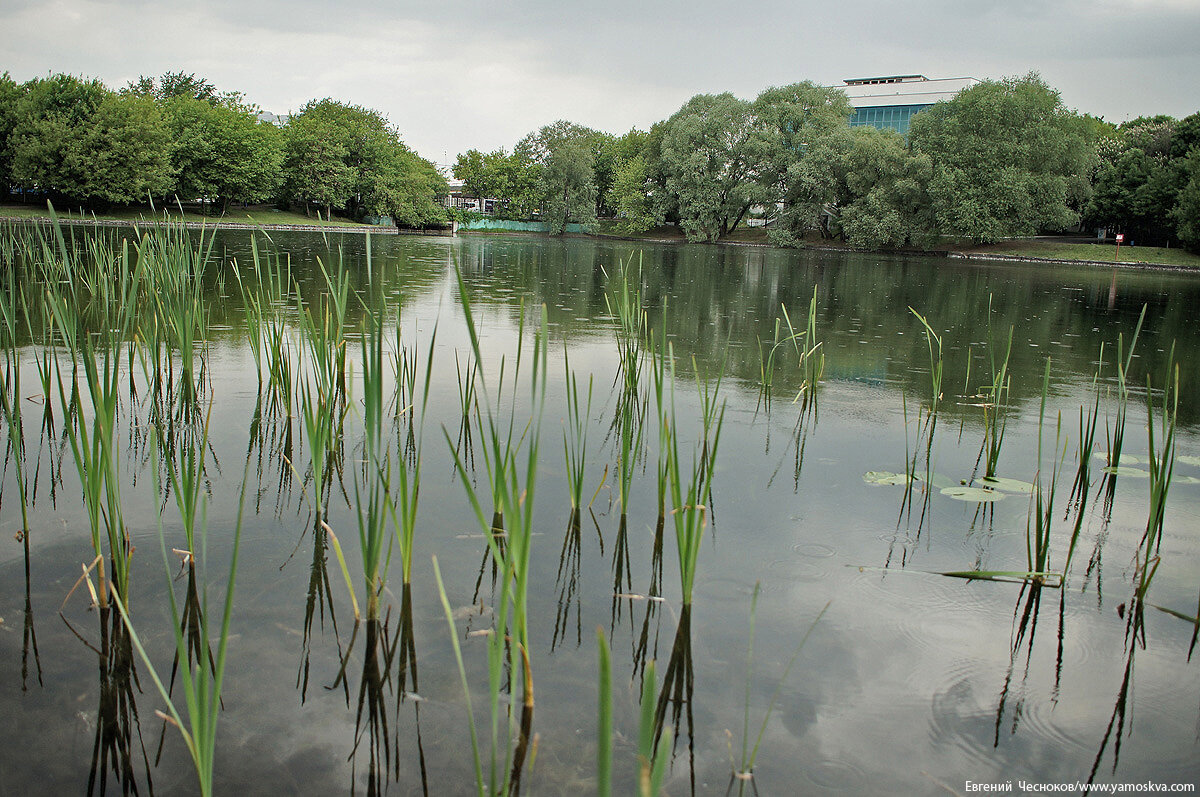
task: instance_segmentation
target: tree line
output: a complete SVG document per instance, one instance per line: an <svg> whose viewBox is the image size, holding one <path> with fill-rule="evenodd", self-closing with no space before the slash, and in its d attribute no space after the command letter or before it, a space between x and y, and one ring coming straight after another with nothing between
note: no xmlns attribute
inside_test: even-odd
<svg viewBox="0 0 1200 797"><path fill-rule="evenodd" d="M635 234L665 223L678 224L690 241L715 241L754 217L766 224L771 242L793 246L810 237L837 238L864 249L927 248L947 238L990 244L1003 238L1087 227L1106 227L1140 243L1200 247L1200 112L1179 120L1166 116L1143 117L1118 125L1066 109L1058 93L1034 74L981 82L913 116L907 138L893 131L848 124L854 110L843 91L806 82L766 89L751 101L727 93L695 95L665 121L617 136L561 120L528 134L510 151L460 153L453 170L470 195L500 200L500 214L512 218L542 218L558 233L571 221L591 226L600 217L616 218L618 230Z"/></svg>
<svg viewBox="0 0 1200 797"><path fill-rule="evenodd" d="M313 100L281 125L259 120L259 110L236 92L219 92L208 80L180 72L135 81L114 92L99 81L61 74L17 84L7 72L0 76L0 194L32 191L66 206L105 210L118 206L204 201L223 213L232 203L297 205L360 220L367 216L390 216L401 226L419 227L447 220L446 182L431 162L419 157L403 143L397 129L378 111L329 99Z"/></svg>

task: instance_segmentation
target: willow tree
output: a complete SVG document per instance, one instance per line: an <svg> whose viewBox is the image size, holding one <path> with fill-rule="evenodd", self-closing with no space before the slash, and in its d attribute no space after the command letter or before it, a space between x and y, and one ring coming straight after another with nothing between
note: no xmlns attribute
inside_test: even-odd
<svg viewBox="0 0 1200 797"><path fill-rule="evenodd" d="M690 241L714 241L734 229L746 215L753 203L755 186L754 151L751 142L753 123L751 104L727 93L716 95L695 95L664 123L660 155L660 167L665 178L665 188L673 197L681 228Z"/></svg>
<svg viewBox="0 0 1200 797"><path fill-rule="evenodd" d="M528 165L536 175L543 216L553 234L562 234L568 224L573 221L587 227L595 223L597 192L595 167L597 139L601 134L589 128L563 120L559 120L525 136L516 146L514 155Z"/></svg>
<svg viewBox="0 0 1200 797"><path fill-rule="evenodd" d="M1060 96L1034 72L1024 77L982 82L912 117L908 140L915 151L927 154L934 165L929 190L936 230L945 235L986 243L1010 236L1032 235L1044 230L1062 230L1077 223L1090 190L1087 179L1096 155L1087 138L1085 120L1064 106Z"/></svg>

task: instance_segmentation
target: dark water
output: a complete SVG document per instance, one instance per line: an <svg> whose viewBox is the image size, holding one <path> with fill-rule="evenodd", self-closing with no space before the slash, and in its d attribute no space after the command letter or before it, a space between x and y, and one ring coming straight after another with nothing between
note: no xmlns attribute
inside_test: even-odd
<svg viewBox="0 0 1200 797"><path fill-rule="evenodd" d="M218 747L217 792L262 794L368 792L466 794L474 791L466 708L430 562L436 555L454 608L478 718L486 724L483 630L493 601L485 546L442 430L454 440L460 416L455 359L470 351L453 267L461 265L481 329L485 376L492 384L533 336L516 339L522 309L546 305L550 356L530 590L537 752L521 781L528 794L590 793L595 787L598 626L613 648L617 792L632 789L640 680L648 659L665 669L672 652L689 654L692 682L680 702L667 793L724 793L743 735L751 595L761 584L749 700L752 738L775 695L755 770L759 794L963 793L972 781L1097 782L1195 782L1200 776L1200 679L1188 653L1194 626L1153 606L1194 616L1200 587L1200 404L1200 278L1179 275L727 247L652 247L528 239L398 237L372 241L371 271L406 339L424 353L437 330L411 600L413 663L401 673L398 656L382 692L387 728L356 724L360 683L373 666L359 637L338 680L354 625L349 596L335 558L314 533L299 422L293 419L293 466L283 455L284 419L252 429L258 391L236 281L211 274L207 372L212 400L209 526L214 606L220 601L244 465L249 460L249 486ZM0 523L0 794L70 794L134 784L139 793L194 791L194 773L178 735L153 715L163 706L140 661L129 683L113 683L123 669L97 655L103 621L71 587L92 557L70 449L38 435L41 407L31 348L22 352L27 471L35 474L27 578L13 468L6 460ZM1042 466L1051 468L1055 424L1060 414L1064 455L1053 520L1051 568L1061 567L1077 512L1066 504L1075 470L1080 405L1090 403L1102 343L1100 426L1112 419L1117 337L1127 346L1144 305L1147 313L1129 378L1134 388L1124 450L1147 468L1146 380L1160 390L1172 347L1180 368L1178 454L1155 578L1146 599L1143 640L1127 636L1138 546L1147 525L1148 479L1122 475L1106 508L1097 459L1074 560L1063 590L937 576L937 571L1025 570L1029 498L1018 493L984 506L917 489L907 510L904 487L865 484L867 471L902 471L917 442L919 409L930 395L928 343L913 307L945 341L944 398L931 453L932 470L955 483L973 477L984 432L977 394L988 381L988 353L1012 335L1010 400L999 474L1033 482L1044 367L1051 360ZM728 403L693 607L682 614L674 540L669 529L662 559L662 603L614 596L653 592L656 497L654 434L630 493L627 534L619 535L613 423L617 351L604 293L620 263L639 273L652 328L664 330L675 351L678 430L689 447L700 432L695 374L725 374L720 393ZM122 409L123 508L136 549L130 602L135 624L160 672L169 672L173 646L167 585L156 521L160 509L167 547L183 547L175 500L156 497L135 396ZM759 406L760 338L770 339L781 303L802 324L815 287L825 367L814 413L792 402L802 376L786 357L778 366L769 414ZM567 544L569 504L560 439L565 417L564 350L576 375L595 375L584 498L597 492L575 545ZM369 282L362 238L275 235L306 295L318 290L317 258L334 263L339 245L357 288ZM336 489L329 520L358 574L352 486ZM394 634L405 605L396 555L383 601ZM249 263L249 237L230 233L217 239L220 260ZM830 603L785 680L783 672L799 641L826 603ZM346 447L357 451L359 401L353 398ZM349 359L358 375L359 344L352 335Z"/></svg>

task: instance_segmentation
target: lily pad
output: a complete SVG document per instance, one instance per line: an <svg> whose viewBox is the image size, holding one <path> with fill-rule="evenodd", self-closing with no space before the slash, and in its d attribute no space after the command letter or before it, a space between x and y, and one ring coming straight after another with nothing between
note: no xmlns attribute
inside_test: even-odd
<svg viewBox="0 0 1200 797"><path fill-rule="evenodd" d="M1200 467L1200 456L1186 455L1181 455L1176 458L1176 460L1184 464Z"/></svg>
<svg viewBox="0 0 1200 797"><path fill-rule="evenodd" d="M1006 497L1004 493L989 488L973 487L957 485L950 487L944 488L939 492L956 500L971 502L992 502L1000 500Z"/></svg>
<svg viewBox="0 0 1200 797"><path fill-rule="evenodd" d="M910 477L906 474L879 471L881 472L872 471L864 474L863 479L865 483L877 485L901 485L906 484L910 481Z"/></svg>
<svg viewBox="0 0 1200 797"><path fill-rule="evenodd" d="M1143 460L1135 456L1127 454L1119 454L1118 466L1143 464ZM1096 452L1093 457L1107 461L1109 457L1109 452Z"/></svg>
<svg viewBox="0 0 1200 797"><path fill-rule="evenodd" d="M1123 476L1131 478L1150 478L1149 471L1137 468L1122 466L1110 466L1102 469L1102 472L1119 476Z"/></svg>
<svg viewBox="0 0 1200 797"><path fill-rule="evenodd" d="M1008 493L1016 493L1031 494L1034 489L1034 485L1028 482L1018 480L1004 477L982 477L979 481L986 487Z"/></svg>

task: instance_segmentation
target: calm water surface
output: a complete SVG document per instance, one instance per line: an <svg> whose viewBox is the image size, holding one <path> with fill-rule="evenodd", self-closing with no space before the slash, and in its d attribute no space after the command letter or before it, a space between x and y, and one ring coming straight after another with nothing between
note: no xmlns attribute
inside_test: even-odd
<svg viewBox="0 0 1200 797"><path fill-rule="evenodd" d="M465 704L430 561L439 558L479 711L486 685L483 639L470 633L490 626L491 563L450 452L461 417L456 366L470 352L454 269L460 265L480 323L485 375L492 387L533 334L517 339L522 309L545 305L551 354L535 509L536 529L530 590L537 754L522 780L528 794L590 793L595 787L598 626L613 645L618 792L633 782L640 680L646 662L689 653L693 677L678 704L668 794L724 794L742 735L751 595L761 584L750 691L751 735L779 689L755 770L760 794L964 793L966 781L1077 781L1194 783L1200 776L1200 662L1188 661L1193 625L1148 607L1144 640L1127 640L1127 614L1149 501L1147 479L1121 475L1107 504L1097 459L1087 505L1069 508L1081 405L1090 405L1102 343L1101 391L1114 386L1118 335L1126 345L1146 306L1130 380L1136 387L1124 449L1146 467L1146 379L1161 388L1171 347L1181 367L1178 452L1157 573L1147 603L1193 616L1200 587L1200 369L1200 279L1193 276L729 247L648 247L570 240L395 237L371 240L371 275L387 292L390 317L424 356L436 331L411 603L414 664L385 684L386 728L356 722L365 662L339 565L314 530L299 421L276 417L254 424L258 391L236 280L211 273L207 374L212 405L209 524L213 557L228 557L242 471L249 460L249 485L217 764L219 793L366 793L374 782L400 794L474 792ZM91 550L74 465L62 440L39 437L40 396L30 347L22 352L27 467L34 480L28 565L20 542L14 468L6 462L0 515L0 794L70 794L134 784L139 793L192 791L195 776L177 735L154 716L161 702L139 661L135 681L116 693L95 651L101 627L80 591L66 599ZM656 567L656 439L652 431L631 491L627 534L619 535L615 438L617 349L604 295L622 262L639 278L651 322L675 348L678 431L689 448L701 429L696 382L724 371L725 422L691 616L683 628L673 537ZM910 307L927 317L945 344L944 400L931 450L932 471L949 484L973 478L984 432L977 393L988 383L988 353L1012 332L1011 393L999 474L1034 481L1045 358L1051 362L1042 466L1051 468L1057 418L1065 457L1056 497L1051 567L1061 567L1078 510L1082 533L1064 590L938 576L940 570L1026 570L1027 495L981 505L918 489L906 508L904 487L867 484L866 471L904 471L930 391L929 345ZM168 548L184 545L174 500L156 496L139 393L122 406L123 503L135 546L132 615L160 671L169 673L173 642L156 520L160 508ZM802 381L793 359L780 360L769 413L760 406L760 338L771 339L781 305L802 320L815 287L825 369L813 413L791 401ZM566 416L564 353L578 378L594 377L584 493L596 496L573 545L560 433ZM363 238L273 235L306 296L318 290L317 260L349 263L355 289L368 281ZM352 481L335 489L329 520L357 571ZM220 264L250 262L250 237L229 232L215 242ZM403 607L398 557L394 557L385 605L393 634ZM352 395L346 457L360 456L359 397ZM804 633L829 603L787 679L783 670ZM115 737L104 699L124 694ZM359 374L359 339L351 335L349 359ZM1101 400L1101 427L1116 406ZM621 597L655 592L664 602Z"/></svg>

